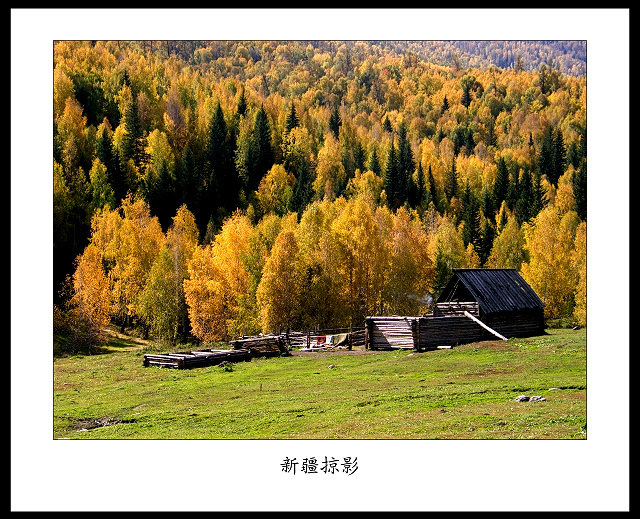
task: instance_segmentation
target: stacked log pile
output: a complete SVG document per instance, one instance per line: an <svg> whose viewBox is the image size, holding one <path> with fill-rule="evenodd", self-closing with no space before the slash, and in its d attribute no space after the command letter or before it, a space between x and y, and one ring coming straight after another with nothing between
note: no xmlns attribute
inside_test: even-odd
<svg viewBox="0 0 640 519"><path fill-rule="evenodd" d="M356 330L350 332L349 341L350 339L349 345L349 349L358 348L365 348L365 328Z"/></svg>
<svg viewBox="0 0 640 519"><path fill-rule="evenodd" d="M246 361L251 359L251 355L250 351L246 349L226 350L199 350L161 354L144 354L143 367L154 366L181 369L187 369L197 367L216 365L225 362L233 362Z"/></svg>
<svg viewBox="0 0 640 519"><path fill-rule="evenodd" d="M370 317L365 320L365 330L367 346L371 350L390 349L413 349L415 346L415 339L416 317L378 317L372 318Z"/></svg>
<svg viewBox="0 0 640 519"><path fill-rule="evenodd" d="M250 351L251 356L269 356L286 355L290 354L284 335L263 335L265 336L260 336L237 339L229 342L234 350L241 350L245 349Z"/></svg>
<svg viewBox="0 0 640 519"><path fill-rule="evenodd" d="M442 308L440 315L431 314L418 317L368 317L365 321L365 347L374 350L397 349L414 349L421 350L434 349L444 346L451 346L493 338L493 335L484 328L465 310L463 305L459 308Z"/></svg>

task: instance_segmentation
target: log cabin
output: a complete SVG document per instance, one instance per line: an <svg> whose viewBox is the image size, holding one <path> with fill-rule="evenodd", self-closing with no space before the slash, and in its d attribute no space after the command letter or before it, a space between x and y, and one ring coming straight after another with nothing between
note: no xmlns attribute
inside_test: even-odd
<svg viewBox="0 0 640 519"><path fill-rule="evenodd" d="M366 317L365 322L365 342L368 349L434 349L440 347L498 338L505 340L510 337L523 337L539 335L544 332L544 304L533 290L515 269L454 269L453 274L435 301L432 313L414 317Z"/></svg>

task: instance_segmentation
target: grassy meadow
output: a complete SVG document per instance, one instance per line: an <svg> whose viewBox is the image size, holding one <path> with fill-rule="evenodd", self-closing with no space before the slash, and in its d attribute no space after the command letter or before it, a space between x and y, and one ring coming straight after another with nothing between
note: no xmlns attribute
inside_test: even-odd
<svg viewBox="0 0 640 519"><path fill-rule="evenodd" d="M436 351L420 352L407 351L295 352L289 357L257 358L225 367L214 366L182 370L142 366L143 355L155 347L126 338L114 339L102 354L54 357L53 437L75 439L586 439L586 330L549 329L545 335L529 338L479 342ZM543 396L545 401L516 402L516 396Z"/></svg>

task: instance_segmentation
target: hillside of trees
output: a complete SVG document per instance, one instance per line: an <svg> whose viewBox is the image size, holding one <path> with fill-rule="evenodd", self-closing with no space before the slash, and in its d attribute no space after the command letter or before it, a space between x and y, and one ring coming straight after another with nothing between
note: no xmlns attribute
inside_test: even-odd
<svg viewBox="0 0 640 519"><path fill-rule="evenodd" d="M57 41L53 47L53 142L54 326L77 344L97 344L106 323L137 328L155 339L217 341L244 334L279 330L360 325L365 315L388 314L414 315L424 312L456 267L515 267L545 302L545 317L586 325L586 63L584 42L150 41Z"/></svg>

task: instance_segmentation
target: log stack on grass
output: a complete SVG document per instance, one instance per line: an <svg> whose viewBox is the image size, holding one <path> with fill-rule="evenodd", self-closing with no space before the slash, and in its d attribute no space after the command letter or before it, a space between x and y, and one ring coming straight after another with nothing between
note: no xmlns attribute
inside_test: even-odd
<svg viewBox="0 0 640 519"><path fill-rule="evenodd" d="M234 362L247 361L251 359L251 355L250 351L246 349L224 350L198 350L160 354L144 354L143 367L154 366L181 369L187 369L197 367L210 366L220 364L223 362Z"/></svg>
<svg viewBox="0 0 640 519"><path fill-rule="evenodd" d="M266 335L252 337L242 338L230 341L233 350L248 350L252 356L262 356L266 357L284 355L289 355L290 353L285 336L278 334Z"/></svg>

